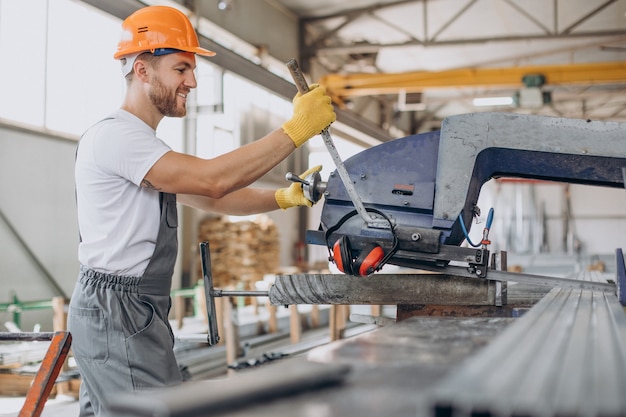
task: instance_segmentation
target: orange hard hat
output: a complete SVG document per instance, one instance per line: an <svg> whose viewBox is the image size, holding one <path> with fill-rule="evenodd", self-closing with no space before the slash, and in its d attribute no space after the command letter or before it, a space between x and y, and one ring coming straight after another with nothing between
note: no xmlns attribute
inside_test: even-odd
<svg viewBox="0 0 626 417"><path fill-rule="evenodd" d="M135 54L146 51L154 52L160 50L176 50L194 53L205 56L214 56L215 52L200 47L196 33L187 16L176 8L165 6L148 6L138 10L125 19L122 24L123 31L114 58L119 59L127 55Z"/></svg>

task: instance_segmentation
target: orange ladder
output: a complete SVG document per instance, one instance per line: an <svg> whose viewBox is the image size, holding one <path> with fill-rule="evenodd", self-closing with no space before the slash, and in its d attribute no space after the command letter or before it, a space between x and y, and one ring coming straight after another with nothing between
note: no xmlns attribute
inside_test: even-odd
<svg viewBox="0 0 626 417"><path fill-rule="evenodd" d="M71 344L71 334L67 331L47 332L38 333L10 333L0 332L0 341L52 341L42 361L39 369L26 395L24 404L20 410L19 417L39 417L50 394L69 351Z"/></svg>

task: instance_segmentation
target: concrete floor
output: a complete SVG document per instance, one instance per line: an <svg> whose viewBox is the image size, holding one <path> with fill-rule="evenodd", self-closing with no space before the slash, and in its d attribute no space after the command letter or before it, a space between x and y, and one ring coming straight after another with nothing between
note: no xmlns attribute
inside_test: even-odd
<svg viewBox="0 0 626 417"><path fill-rule="evenodd" d="M48 400L45 405L41 414L41 417L65 417L78 416L79 408L79 402L72 397L60 397ZM24 403L25 397L0 397L0 416L5 417L14 417L18 415Z"/></svg>

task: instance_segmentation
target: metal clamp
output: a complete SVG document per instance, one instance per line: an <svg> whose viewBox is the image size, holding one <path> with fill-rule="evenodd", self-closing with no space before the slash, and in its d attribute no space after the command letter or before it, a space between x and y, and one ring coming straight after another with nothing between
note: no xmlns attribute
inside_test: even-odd
<svg viewBox="0 0 626 417"><path fill-rule="evenodd" d="M213 279L211 269L209 243L205 241L200 243L200 249L204 288L205 293L208 327L207 341L210 346L217 344L220 340L217 321L214 297L257 296L269 296L269 291L235 291L214 289L213 284Z"/></svg>

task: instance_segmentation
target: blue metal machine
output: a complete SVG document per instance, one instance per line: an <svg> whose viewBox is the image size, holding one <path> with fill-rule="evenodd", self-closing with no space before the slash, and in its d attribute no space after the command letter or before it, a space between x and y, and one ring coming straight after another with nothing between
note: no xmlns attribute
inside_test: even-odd
<svg viewBox="0 0 626 417"><path fill-rule="evenodd" d="M348 259L357 260L362 250L369 250L373 243L382 247L386 255L384 262L401 266L422 269L429 266L444 267L451 261L467 261L472 272L479 276L487 274L488 252L484 244L476 249L459 247L471 227L472 219L480 213L477 203L481 187L490 178L509 177L526 178L620 188L624 187L623 169L626 165L626 123L581 120L505 113L478 113L449 117L443 121L441 130L398 139L367 149L345 161L345 167L366 209L372 216L384 219L383 226L373 227L359 215L336 171L331 174L325 187L325 198L319 229L307 231L307 243L327 246L337 262L339 256L335 245L342 239L348 239L351 253L343 253Z"/></svg>

